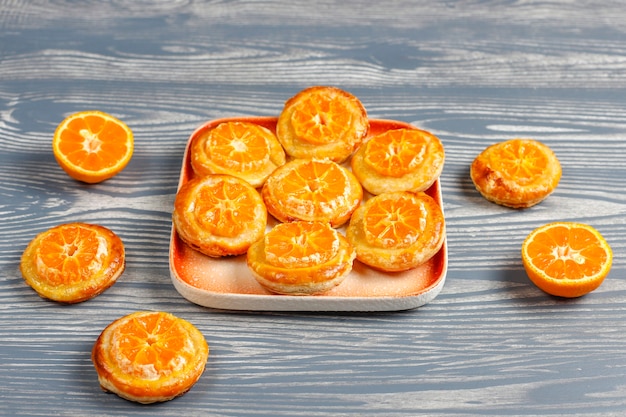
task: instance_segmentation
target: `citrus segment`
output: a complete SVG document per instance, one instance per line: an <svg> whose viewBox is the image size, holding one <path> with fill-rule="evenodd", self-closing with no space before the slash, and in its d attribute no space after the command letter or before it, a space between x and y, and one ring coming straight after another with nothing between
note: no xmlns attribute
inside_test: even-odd
<svg viewBox="0 0 626 417"><path fill-rule="evenodd" d="M20 266L25 281L43 297L62 302L71 303L80 302L96 296L112 285L122 273L125 267L124 247L120 238L111 231L103 226L80 223L69 223L54 227L36 236L27 247L23 254Z"/></svg>
<svg viewBox="0 0 626 417"><path fill-rule="evenodd" d="M85 111L70 115L59 124L53 136L53 153L58 163L72 178L89 183L97 183L112 177L125 168L132 156L134 148L133 132L125 123L110 115L99 111Z"/></svg>
<svg viewBox="0 0 626 417"><path fill-rule="evenodd" d="M553 192L560 179L562 170L560 164L553 151L545 145L532 139L514 139L492 145L478 155L471 165L470 175L477 189L486 199L502 205L517 208L523 208L532 206L540 202Z"/></svg>
<svg viewBox="0 0 626 417"><path fill-rule="evenodd" d="M99 381L103 389L113 392L126 399L143 403L166 401L183 394L191 388L199 378L204 370L209 353L208 344L197 328L187 321L165 312L136 312L116 320L104 329L92 348L92 360L98 374Z"/></svg>
<svg viewBox="0 0 626 417"><path fill-rule="evenodd" d="M255 187L262 185L269 174L278 167L285 163L285 153L275 135L268 129L254 123L247 122L228 121L219 124L212 129L196 138L193 142L191 149L191 162L193 170L197 175L220 174L227 174L237 176L247 181Z"/></svg>
<svg viewBox="0 0 626 417"><path fill-rule="evenodd" d="M523 264L531 281L541 289L549 294L569 298L578 297L594 290L600 286L609 272L612 262L612 251L609 245L599 232L591 226L585 224L569 222L555 222L540 227L531 232L522 244L522 256Z"/></svg>

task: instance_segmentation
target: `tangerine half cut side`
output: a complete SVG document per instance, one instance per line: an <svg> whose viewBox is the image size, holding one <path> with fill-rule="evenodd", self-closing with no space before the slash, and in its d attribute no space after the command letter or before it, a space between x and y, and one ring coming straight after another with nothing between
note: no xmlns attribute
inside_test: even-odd
<svg viewBox="0 0 626 417"><path fill-rule="evenodd" d="M531 281L538 287L549 294L562 297L573 298L584 295L598 288L610 271L613 257L611 247L605 239L596 229L589 225L575 222L553 222L537 228L530 233L522 244L522 259L524 267Z"/></svg>
<svg viewBox="0 0 626 417"><path fill-rule="evenodd" d="M111 115L100 111L83 111L71 115L64 119L55 130L52 143L53 151L55 158L64 171L74 179L88 183L98 183L116 175L126 167L132 157L134 149L134 141L133 132L125 123Z"/></svg>

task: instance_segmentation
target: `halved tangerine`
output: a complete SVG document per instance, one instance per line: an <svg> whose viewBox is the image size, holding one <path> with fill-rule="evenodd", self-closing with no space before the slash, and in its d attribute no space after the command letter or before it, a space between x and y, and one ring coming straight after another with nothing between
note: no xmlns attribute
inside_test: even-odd
<svg viewBox="0 0 626 417"><path fill-rule="evenodd" d="M328 159L295 159L280 167L269 176L262 190L262 195L268 210L274 217L283 222L296 220L329 222L333 227L337 227L348 221L352 213L361 202L363 195L362 187L356 178L350 171L338 164Z"/></svg>
<svg viewBox="0 0 626 417"><path fill-rule="evenodd" d="M98 183L114 176L124 169L131 159L134 148L133 134L130 128L122 121L106 113L99 111L83 111L71 115L64 119L55 130L52 143L53 153L58 163L68 175L75 179L88 183Z"/></svg>
<svg viewBox="0 0 626 417"><path fill-rule="evenodd" d="M360 147L351 160L352 170L365 189L376 196L384 192L401 191L425 191L437 180L442 172L445 158L444 148L440 140L435 136L426 131L415 129L390 129L371 138Z"/></svg>
<svg viewBox="0 0 626 417"><path fill-rule="evenodd" d="M336 87L322 86L314 86L301 91L287 101L277 121L277 137L287 153L291 156L297 158L328 158L336 162L343 162L360 146L369 129L369 122L366 111L359 99L347 92Z"/></svg>
<svg viewBox="0 0 626 417"><path fill-rule="evenodd" d="M173 216L173 223L180 238L191 247L209 256L217 257L244 254L250 244L263 236L267 222L267 210L259 193L246 180L229 175L211 174L203 177L197 177L184 184L179 190L175 198Z"/></svg>
<svg viewBox="0 0 626 417"><path fill-rule="evenodd" d="M355 248L357 259L367 265L383 271L402 271L416 267L426 262L440 250L445 240L445 224L442 210L433 198L422 192L417 193L407 192L388 192L371 198L354 212L346 231L346 236Z"/></svg>
<svg viewBox="0 0 626 417"><path fill-rule="evenodd" d="M274 134L268 129L254 123L234 121L229 121L222 123L195 139L191 148L191 164L195 173L201 176L211 174L227 174L239 177L247 181L256 188L262 185L269 174L286 162L285 152Z"/></svg>
<svg viewBox="0 0 626 417"><path fill-rule="evenodd" d="M261 285L272 292L281 294L302 295L318 294L328 291L341 283L351 271L355 253L353 247L340 233L325 222L312 222L294 221L294 222L278 224L261 239L251 246L247 255L247 263L254 276Z"/></svg>
<svg viewBox="0 0 626 417"><path fill-rule="evenodd" d="M596 229L589 225L572 222L554 222L537 228L529 234L522 244L522 258L524 267L531 281L545 292L552 295L571 298L581 296L598 288L602 283L609 272L612 264L612 251L606 240Z"/></svg>
<svg viewBox="0 0 626 417"><path fill-rule="evenodd" d="M488 200L504 206L516 208L527 208L539 203L554 191L561 177L561 166L553 151L547 145L532 139L512 139L489 146L473 160L470 170L470 176L477 190Z"/></svg>
<svg viewBox="0 0 626 417"><path fill-rule="evenodd" d="M114 321L104 329L94 344L92 351L92 360L98 375L98 379L103 390L112 392L125 399L146 404L170 400L187 392L197 381L204 371L209 353L209 347L202 333L192 323L165 312L142 311L129 314Z"/></svg>
<svg viewBox="0 0 626 417"><path fill-rule="evenodd" d="M37 235L29 244L23 253L20 264L20 268L25 281L42 297L65 303L75 303L85 301L98 295L114 284L125 269L125 250L121 239L113 232L104 226L82 223L69 223L53 227Z"/></svg>

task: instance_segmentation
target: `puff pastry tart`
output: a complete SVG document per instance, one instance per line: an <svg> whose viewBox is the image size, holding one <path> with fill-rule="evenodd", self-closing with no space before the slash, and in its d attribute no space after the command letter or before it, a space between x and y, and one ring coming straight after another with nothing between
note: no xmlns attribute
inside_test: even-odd
<svg viewBox="0 0 626 417"><path fill-rule="evenodd" d="M242 254L246 252L251 243L261 238L264 234L267 222L267 211L260 195L247 181L234 176L219 174L211 174L203 177L197 177L187 182L179 190L174 201L173 223L178 235L187 245L208 256L217 257Z"/></svg>
<svg viewBox="0 0 626 417"><path fill-rule="evenodd" d="M94 344L91 357L97 373L99 382L103 390L114 393L125 399L146 404L170 400L187 392L197 381L204 371L209 353L209 347L202 333L193 325L187 321L165 312L142 311L133 313L115 320L104 329Z"/></svg>
<svg viewBox="0 0 626 417"><path fill-rule="evenodd" d="M355 253L352 246L343 235L326 223L294 221L296 222L278 224L261 239L250 247L247 256L247 263L253 275L263 287L274 293L294 295L307 295L324 293L343 282L352 269Z"/></svg>
<svg viewBox="0 0 626 417"><path fill-rule="evenodd" d="M301 91L287 101L278 118L276 132L279 141L290 156L297 158L328 158L336 162L343 162L359 147L369 130L369 123L366 111L360 100L351 94L335 87L323 86L314 86Z"/></svg>
<svg viewBox="0 0 626 417"><path fill-rule="evenodd" d="M268 178L262 189L261 193L269 213L282 222L286 222L295 220L328 222L334 227L340 226L349 220L350 216L362 200L363 192L361 185L356 178L350 171L338 164L328 159L294 159L274 171Z"/></svg>
<svg viewBox="0 0 626 417"><path fill-rule="evenodd" d="M476 188L484 198L492 202L514 208L526 208L538 204L554 191L560 180L562 172L561 166L554 152L546 145L532 139L512 139L507 141L494 144L488 147L477 156L470 167L470 176Z"/></svg>
<svg viewBox="0 0 626 417"><path fill-rule="evenodd" d="M398 191L423 191L429 188L441 174L445 158L443 145L438 138L426 131L415 129L393 129L374 136L359 148L351 160L352 171L366 190L375 195L385 192Z"/></svg>
<svg viewBox="0 0 626 417"><path fill-rule="evenodd" d="M434 256L442 247L445 237L445 225L442 210L433 198L422 192L388 192L371 198L354 213L346 231L346 237L356 249L356 256L359 261L373 268L384 271L404 271L421 265Z"/></svg>
<svg viewBox="0 0 626 417"><path fill-rule="evenodd" d="M100 225L81 223L67 223L52 228L37 235L28 245L21 258L20 267L24 280L42 297L64 303L75 303L85 301L98 295L115 283L125 268L125 250L122 241L114 232Z"/></svg>
<svg viewBox="0 0 626 417"><path fill-rule="evenodd" d="M271 172L286 162L285 152L274 134L266 128L253 123L232 121L233 122L223 122L195 139L191 146L191 165L195 174L201 176L212 174L227 174L239 177L246 180L255 188L260 187Z"/></svg>

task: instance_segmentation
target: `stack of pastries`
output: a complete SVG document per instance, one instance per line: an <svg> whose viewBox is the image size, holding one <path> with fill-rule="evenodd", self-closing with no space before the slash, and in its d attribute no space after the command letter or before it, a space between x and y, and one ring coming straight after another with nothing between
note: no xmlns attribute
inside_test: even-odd
<svg viewBox="0 0 626 417"><path fill-rule="evenodd" d="M342 283L352 270L355 259L376 270L387 272L404 271L426 263L441 249L445 238L445 224L441 206L424 192L439 178L444 164L444 148L436 136L416 128L394 129L372 136L366 110L357 97L336 87L316 86L302 90L287 101L277 120L275 132L249 122L225 121L193 138L189 148L193 178L181 186L176 196L173 215L173 224L181 240L199 252L212 257L245 255L248 268L262 287L275 294L308 295L324 293Z"/></svg>

